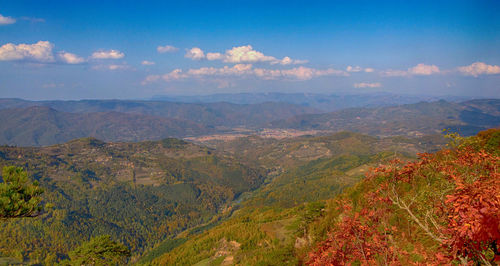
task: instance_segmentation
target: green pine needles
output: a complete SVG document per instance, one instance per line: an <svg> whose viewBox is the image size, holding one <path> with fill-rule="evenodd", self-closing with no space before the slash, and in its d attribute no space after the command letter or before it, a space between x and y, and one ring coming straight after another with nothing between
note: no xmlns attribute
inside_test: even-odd
<svg viewBox="0 0 500 266"><path fill-rule="evenodd" d="M41 199L40 195L43 193L43 189L39 187L38 181L31 182L26 171L19 167L8 166L3 168L2 179L0 183L0 219L18 218L27 217L34 217L39 215L42 210L42 206L40 206Z"/></svg>

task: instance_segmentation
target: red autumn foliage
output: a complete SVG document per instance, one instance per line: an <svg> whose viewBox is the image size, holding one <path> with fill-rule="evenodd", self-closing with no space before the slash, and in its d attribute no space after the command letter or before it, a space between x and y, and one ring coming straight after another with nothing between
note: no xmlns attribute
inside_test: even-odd
<svg viewBox="0 0 500 266"><path fill-rule="evenodd" d="M344 265L356 261L364 265L381 264L403 264L398 260L408 254L402 247L405 243L412 243L416 247L414 251L420 254L426 264L451 264L453 260L468 264L486 264L500 261L500 175L498 171L500 162L498 151L488 152L476 147L464 146L442 151L435 154L419 154L419 161L403 164L397 160L373 170L363 182L373 182L382 178L382 182L377 184L374 192L365 191L364 202L360 211L354 211L346 205L339 221L333 227L326 240L320 243L317 249L309 254L308 265ZM415 234L410 237L389 222L397 210L406 215L411 222L425 234ZM427 195L433 195L424 202L414 202L415 197L405 197L405 193L419 196L418 192L405 190L399 187L416 187L424 182ZM423 247L416 235L429 237L430 241L435 241L437 247L431 249ZM429 188L432 182L444 182L450 189L443 191ZM429 205L421 208L413 208L418 203ZM398 235L398 244L393 240ZM423 208L428 212L422 213Z"/></svg>

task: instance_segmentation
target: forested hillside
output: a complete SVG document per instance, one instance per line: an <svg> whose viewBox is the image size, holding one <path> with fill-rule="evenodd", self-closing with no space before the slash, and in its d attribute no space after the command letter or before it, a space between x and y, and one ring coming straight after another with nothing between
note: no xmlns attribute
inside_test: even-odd
<svg viewBox="0 0 500 266"><path fill-rule="evenodd" d="M186 120L159 117L137 114L110 112L76 113L61 112L48 107L33 106L25 108L6 109L0 110L0 143L19 146L42 146L62 143L76 138L93 137L107 141L134 141L157 140L169 137L181 137L205 134L215 132L215 130L197 123Z"/></svg>
<svg viewBox="0 0 500 266"><path fill-rule="evenodd" d="M212 229L200 234L198 230L178 236L176 242L167 249L162 245L149 253L157 255L162 251L169 250L177 245L181 246L152 261L159 265L172 264L187 265L199 262L214 263L232 259L234 263L249 264L263 263L272 265L297 262L294 245L303 246L306 240L296 240L295 234L304 230L306 225L323 204L316 201L329 199L359 181L370 167L375 167L381 161L388 161L395 156L406 158L413 158L415 153L405 153L404 150L418 152L427 151L438 146L444 141L437 136L424 139L389 138L381 139L351 132L342 132L330 136L297 138L281 140L271 140L254 137L244 138L223 144L217 148L232 153L248 162L266 167L269 172L265 185L250 194L245 194L240 203L234 203L231 207L236 210L231 218ZM148 262L154 256L146 256Z"/></svg>
<svg viewBox="0 0 500 266"><path fill-rule="evenodd" d="M368 177L361 179L360 172L355 179L344 178L358 168L354 159L350 164L330 163L331 172L325 175L325 160L320 159L283 175L257 191L254 198L250 197L230 219L204 233L183 235L161 255L151 262L155 265L175 264L218 265L222 263L278 265L287 264L338 265L351 263L384 265L392 263L407 264L491 263L499 257L497 244L500 239L498 228L500 220L499 178L500 130L491 130L471 138L455 138L449 147L433 154L421 154L418 159L404 158L395 159L391 156L375 158L369 171L361 171ZM324 174L323 180L342 180L346 184L361 181L351 188L333 190L326 196L309 191L304 199L300 191L309 185L322 180L313 176ZM269 196L273 192L286 198L283 204ZM288 183L293 190L280 190ZM315 188L327 189L327 182ZM308 172L311 166L317 166L316 170ZM294 205L289 203L295 199Z"/></svg>
<svg viewBox="0 0 500 266"><path fill-rule="evenodd" d="M0 109L13 108L24 108L34 106L42 106L49 107L58 111L73 113L113 112L139 114L144 115L185 120L203 124L209 126L226 126L231 127L243 125L248 126L258 126L275 120L287 118L296 115L319 112L319 111L313 108L280 102L269 102L254 104L233 104L225 102L207 103L184 103L160 101L120 100L90 100L68 101L29 101L18 99L0 99Z"/></svg>
<svg viewBox="0 0 500 266"><path fill-rule="evenodd" d="M474 100L457 103L443 101L431 102L422 102L414 104L373 108L350 108L330 113L302 115L270 123L270 127L279 128L308 129L339 131L346 130L372 135L385 136L401 135L406 136L420 136L439 133L443 128L458 132L462 135L474 135L483 130L500 125L500 100L492 99L490 100Z"/></svg>
<svg viewBox="0 0 500 266"><path fill-rule="evenodd" d="M9 220L0 222L0 251L3 256L13 257L33 263L42 263L49 265L66 257L69 251L92 236L107 234L130 247L135 256L148 247L185 229L208 221L241 193L257 188L264 180L263 172L257 168L249 168L228 157L215 155L213 150L191 144L175 139L166 139L161 141L133 143L107 143L91 138L73 140L64 144L40 148L0 147L0 166L13 165L23 167L44 188L43 204L48 203L54 206L41 216L33 219Z"/></svg>

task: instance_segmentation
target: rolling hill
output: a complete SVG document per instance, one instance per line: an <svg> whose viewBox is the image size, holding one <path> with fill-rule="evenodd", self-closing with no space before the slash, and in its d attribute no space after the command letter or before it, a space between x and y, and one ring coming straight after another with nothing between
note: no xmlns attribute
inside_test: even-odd
<svg viewBox="0 0 500 266"><path fill-rule="evenodd" d="M91 100L69 101L29 101L18 99L0 99L0 109L13 108L24 108L32 106L42 106L49 107L58 111L74 113L115 112L137 114L176 119L186 120L212 127L222 126L229 127L243 126L250 127L255 127L276 120L307 113L316 113L320 111L312 108L286 103L269 102L254 104L233 104L224 102L210 103L184 103L160 101L118 100Z"/></svg>
<svg viewBox="0 0 500 266"><path fill-rule="evenodd" d="M243 193L258 188L264 179L264 172L258 168L250 168L227 156L216 155L214 150L192 144L176 139L165 139L161 141L132 143L107 143L91 138L72 140L64 144L38 148L0 147L0 167L7 165L20 166L27 170L32 177L39 181L44 190L44 201L54 205L43 215L35 219L27 219L4 221L0 224L0 254L49 265L53 265L55 261L65 258L66 253L84 240L100 234L108 234L129 246L135 254L165 238L172 236L192 226L207 222L224 209L227 204Z"/></svg>
<svg viewBox="0 0 500 266"><path fill-rule="evenodd" d="M23 146L40 146L61 143L77 138L88 137L93 137L108 141L133 141L156 140L168 137L181 137L204 134L214 132L214 130L194 122L184 120L151 116L138 114L111 112L83 113L70 113L58 111L48 107L33 106L25 108L0 109L0 144Z"/></svg>
<svg viewBox="0 0 500 266"><path fill-rule="evenodd" d="M492 99L488 100L474 100L457 103L443 101L431 102L422 102L414 104L373 108L350 108L335 112L320 114L307 114L272 122L268 125L273 128L313 129L335 131L353 131L371 135L386 136L400 135L417 136L440 133L444 129L450 129L464 135L473 135L482 130L500 125L500 100Z"/></svg>

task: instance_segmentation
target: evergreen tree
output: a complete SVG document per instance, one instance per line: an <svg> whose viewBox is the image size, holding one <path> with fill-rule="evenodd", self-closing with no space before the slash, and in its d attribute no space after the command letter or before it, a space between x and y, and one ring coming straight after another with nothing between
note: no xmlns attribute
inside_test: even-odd
<svg viewBox="0 0 500 266"><path fill-rule="evenodd" d="M33 217L39 215L42 209L40 205L41 199L40 195L43 193L43 189L40 188L37 181L31 183L26 172L21 167L8 166L3 168L2 180L0 180L0 219L18 218L25 217Z"/></svg>

